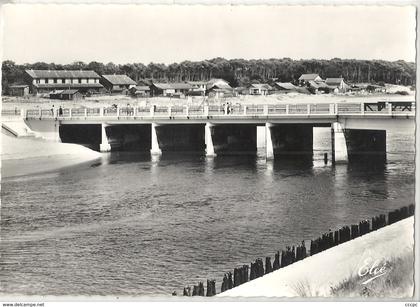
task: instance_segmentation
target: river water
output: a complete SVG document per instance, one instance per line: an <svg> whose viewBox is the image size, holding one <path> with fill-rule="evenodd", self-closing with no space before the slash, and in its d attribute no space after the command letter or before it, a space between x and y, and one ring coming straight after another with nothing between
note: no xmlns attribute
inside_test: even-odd
<svg viewBox="0 0 420 307"><path fill-rule="evenodd" d="M330 150L329 129L319 129L314 133L315 147L313 161L303 161L299 158L266 162L263 156L243 156L207 158L199 155L167 154L158 160L133 152L107 154L99 161L48 173L2 179L0 294L51 295L110 295L114 296L169 295L175 290L181 295L183 286L214 278L219 292L223 273L243 264L247 264L259 257L271 256L288 245L315 238L323 232L356 222L414 202L414 132L387 133L387 163L353 163L346 165L324 165L322 154Z"/></svg>

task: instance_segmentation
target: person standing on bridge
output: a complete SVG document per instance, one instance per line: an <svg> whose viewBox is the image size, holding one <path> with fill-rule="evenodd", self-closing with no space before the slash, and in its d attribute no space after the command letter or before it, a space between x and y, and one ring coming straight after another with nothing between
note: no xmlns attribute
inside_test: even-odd
<svg viewBox="0 0 420 307"><path fill-rule="evenodd" d="M61 106L59 108L59 116L60 118L63 114L63 110Z"/></svg>

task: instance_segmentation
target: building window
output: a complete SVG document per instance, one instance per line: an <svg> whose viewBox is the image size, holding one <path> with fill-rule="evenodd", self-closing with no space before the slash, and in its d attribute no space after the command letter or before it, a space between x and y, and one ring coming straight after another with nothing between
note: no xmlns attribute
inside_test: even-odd
<svg viewBox="0 0 420 307"><path fill-rule="evenodd" d="M57 79L55 77L54 79L54 83L57 83Z"/></svg>
<svg viewBox="0 0 420 307"><path fill-rule="evenodd" d="M49 78L45 79L45 83L48 84L49 83L49 79L47 79Z"/></svg>
<svg viewBox="0 0 420 307"><path fill-rule="evenodd" d="M36 83L39 84L40 83L40 79L36 79Z"/></svg>
<svg viewBox="0 0 420 307"><path fill-rule="evenodd" d="M62 83L65 83L65 79L62 79Z"/></svg>
<svg viewBox="0 0 420 307"><path fill-rule="evenodd" d="M79 78L78 81L78 83L82 83L81 79L82 80L83 79Z"/></svg>

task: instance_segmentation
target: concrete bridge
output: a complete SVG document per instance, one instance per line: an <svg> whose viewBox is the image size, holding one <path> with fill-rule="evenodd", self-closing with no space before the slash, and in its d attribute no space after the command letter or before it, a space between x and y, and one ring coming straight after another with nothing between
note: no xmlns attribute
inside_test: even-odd
<svg viewBox="0 0 420 307"><path fill-rule="evenodd" d="M32 131L40 133L44 138L56 141L98 145L97 149L104 152L121 148L130 148L134 143L138 148L150 150L152 155L161 155L162 151L181 150L204 150L207 156L228 153L256 151L257 137L257 127L264 130L264 138L267 160L277 155L288 154L312 154L313 127L331 127L332 159L336 162L346 162L351 155L376 154L386 154L386 131L390 129L405 130L415 128L415 102L394 103L357 103L280 104L272 105L241 105L229 109L225 106L163 106L141 107L113 107L46 109L2 110L2 118L21 117Z"/></svg>

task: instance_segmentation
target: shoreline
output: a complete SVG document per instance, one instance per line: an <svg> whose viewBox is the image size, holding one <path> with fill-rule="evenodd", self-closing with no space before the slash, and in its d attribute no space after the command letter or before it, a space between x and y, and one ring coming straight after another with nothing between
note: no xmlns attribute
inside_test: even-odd
<svg viewBox="0 0 420 307"><path fill-rule="evenodd" d="M60 170L67 167L76 166L85 163L92 162L102 157L101 153L97 152L78 144L60 143L56 143L34 138L18 138L2 133L1 138L1 178L13 178L21 176L33 175L43 173L47 173Z"/></svg>
<svg viewBox="0 0 420 307"><path fill-rule="evenodd" d="M300 291L303 287L308 297L333 297L330 290L346 280L353 277L359 278L358 271L367 259L388 261L395 258L404 257L411 254L414 262L414 218L413 216L390 225L316 254L302 260L258 278L216 295L221 298L237 297L248 298L268 297L275 298L292 298L301 297ZM413 287L397 297L402 298L410 298L413 294ZM360 287L363 288L362 282L367 278L360 277Z"/></svg>

